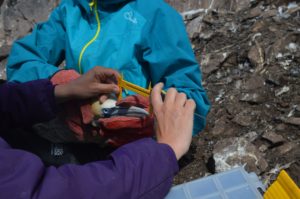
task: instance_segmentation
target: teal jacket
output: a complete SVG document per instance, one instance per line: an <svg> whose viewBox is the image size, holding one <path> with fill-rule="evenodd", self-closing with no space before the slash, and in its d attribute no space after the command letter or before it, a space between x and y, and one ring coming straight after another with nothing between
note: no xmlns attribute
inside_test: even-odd
<svg viewBox="0 0 300 199"><path fill-rule="evenodd" d="M95 66L103 66L115 69L122 73L125 79L146 88L151 83L153 85L159 82L165 82L165 89L173 87L187 94L189 98L194 99L197 105L195 117L194 135L205 127L205 119L210 106L204 89L201 84L201 73L186 33L184 24L180 15L162 0L90 0L63 0L60 4L52 13L47 22L38 24L31 34L15 42L10 55L7 66L7 76L9 81L25 82L36 79L48 78L59 69L58 67L65 59L65 69L74 69L81 73L85 73Z"/></svg>

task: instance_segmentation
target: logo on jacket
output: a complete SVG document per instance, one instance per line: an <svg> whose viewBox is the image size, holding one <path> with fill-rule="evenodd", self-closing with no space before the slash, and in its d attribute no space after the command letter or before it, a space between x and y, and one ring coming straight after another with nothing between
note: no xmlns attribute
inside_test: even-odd
<svg viewBox="0 0 300 199"><path fill-rule="evenodd" d="M63 145L59 144L51 144L51 152L50 152L52 156L62 156L64 153Z"/></svg>
<svg viewBox="0 0 300 199"><path fill-rule="evenodd" d="M124 18L129 21L133 23L133 24L137 24L137 20L134 16L134 15L133 11L129 11L124 13Z"/></svg>

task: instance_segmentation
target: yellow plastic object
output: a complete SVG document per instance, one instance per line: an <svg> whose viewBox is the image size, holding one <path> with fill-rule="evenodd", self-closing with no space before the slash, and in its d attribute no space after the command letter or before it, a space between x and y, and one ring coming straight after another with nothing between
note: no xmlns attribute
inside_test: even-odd
<svg viewBox="0 0 300 199"><path fill-rule="evenodd" d="M293 180L290 177L284 170L282 170L279 175L275 182L268 188L264 195L264 199L300 199L300 190Z"/></svg>
<svg viewBox="0 0 300 199"><path fill-rule="evenodd" d="M119 78L118 83L119 88L120 86L120 96L119 94L118 99L121 99L122 95L122 89L127 89L132 91L145 97L149 97L151 93L152 88L150 86L149 89L146 89L137 85L134 84L127 81L122 78ZM162 91L162 94L166 94L166 92L164 91Z"/></svg>

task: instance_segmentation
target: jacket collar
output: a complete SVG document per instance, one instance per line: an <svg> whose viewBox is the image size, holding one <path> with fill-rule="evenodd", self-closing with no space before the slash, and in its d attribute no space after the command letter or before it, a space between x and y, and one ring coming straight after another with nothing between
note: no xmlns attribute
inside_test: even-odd
<svg viewBox="0 0 300 199"><path fill-rule="evenodd" d="M91 8L90 10L90 6L89 4L94 1L94 0L76 0L80 6L84 8L87 12L90 12ZM102 4L113 4L122 3L127 1L131 1L129 0L95 0L97 1L98 1L98 3L100 2Z"/></svg>

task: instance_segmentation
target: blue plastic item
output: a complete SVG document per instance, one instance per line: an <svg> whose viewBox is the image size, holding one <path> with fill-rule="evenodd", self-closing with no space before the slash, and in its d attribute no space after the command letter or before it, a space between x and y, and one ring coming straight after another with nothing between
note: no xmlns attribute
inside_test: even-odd
<svg viewBox="0 0 300 199"><path fill-rule="evenodd" d="M232 170L210 176L206 177L193 181L173 187L168 194L165 199L262 199L263 197L260 191L265 191L265 187L259 180L255 173L247 173L243 167L239 167Z"/></svg>

